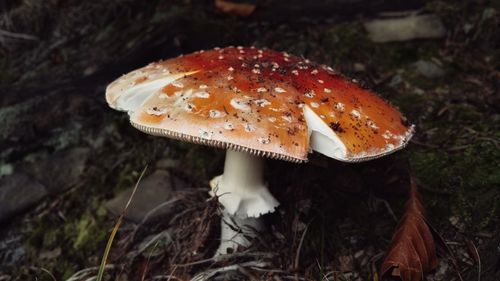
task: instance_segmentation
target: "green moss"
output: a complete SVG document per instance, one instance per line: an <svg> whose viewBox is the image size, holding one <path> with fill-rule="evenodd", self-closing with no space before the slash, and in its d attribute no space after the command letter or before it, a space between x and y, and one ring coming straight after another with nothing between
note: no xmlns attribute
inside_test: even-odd
<svg viewBox="0 0 500 281"><path fill-rule="evenodd" d="M440 189L447 190L453 187L448 186L449 180L451 178L451 174L449 170L449 162L448 156L445 152L437 151L430 151L426 152L417 152L412 155L410 159L413 168L416 171L420 178L424 179L425 183L426 183L433 187L439 187Z"/></svg>
<svg viewBox="0 0 500 281"><path fill-rule="evenodd" d="M75 264L67 260L62 260L57 262L57 266L56 264L55 267L62 277L61 280L65 280L70 278L76 271L80 270L78 266L78 265Z"/></svg>
<svg viewBox="0 0 500 281"><path fill-rule="evenodd" d="M94 253L102 249L107 237L109 228L109 222L107 218L106 211L102 206L103 203L94 198L84 211L78 210L68 213L65 217L66 221L61 224L61 218L55 214L49 214L27 225L26 233L30 233L29 234L26 244L27 253L31 260L36 261L37 266L51 269L53 273L56 277L63 277L63 280L69 277L79 268L83 261L85 261ZM40 249L50 250L57 248L63 249L61 257L54 260L39 260Z"/></svg>
<svg viewBox="0 0 500 281"><path fill-rule="evenodd" d="M407 116L418 116L422 109L421 107L426 103L426 98L428 98L424 95L419 94L415 93L407 93L404 95L397 95L390 101L399 107L402 112L405 112L406 117Z"/></svg>
<svg viewBox="0 0 500 281"><path fill-rule="evenodd" d="M71 237L72 248L77 251L81 251L88 252L93 250L97 248L96 246L106 237L107 232L106 228L102 229L99 225L97 219L92 215L88 213L84 213L79 220L77 220L72 224L66 224L64 228L64 232L66 233L67 237Z"/></svg>
<svg viewBox="0 0 500 281"><path fill-rule="evenodd" d="M372 49L372 45L369 41L363 28L360 23L345 23L341 24L337 24L326 30L323 40L322 45L324 49L329 50L324 54L331 63L335 65L341 64L347 61L364 61L365 54Z"/></svg>
<svg viewBox="0 0 500 281"><path fill-rule="evenodd" d="M451 216L459 216L467 229L471 231L476 231L493 226L494 218L500 214L498 207L500 203L500 197L497 190L500 185L500 165L499 161L500 153L494 144L487 142L479 142L470 145L458 153L451 153L443 151L420 151L413 154L411 158L412 165L416 172L420 181L431 190L444 191L448 192L450 202L443 204L443 198L439 195L429 195L430 203L433 209L433 213L442 215L441 220L446 220Z"/></svg>

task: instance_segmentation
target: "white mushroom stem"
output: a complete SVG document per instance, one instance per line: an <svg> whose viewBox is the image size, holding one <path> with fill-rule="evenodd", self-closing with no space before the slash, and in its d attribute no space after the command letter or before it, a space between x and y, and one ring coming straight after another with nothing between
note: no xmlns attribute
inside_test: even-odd
<svg viewBox="0 0 500 281"><path fill-rule="evenodd" d="M239 245L246 247L250 246L251 242L251 238L256 236L258 231L262 230L262 224L259 218L262 214L273 212L279 204L269 191L263 179L263 170L264 158L256 156L243 152L239 152L227 150L223 175L214 178L211 182L212 191L211 194L217 196L219 201L224 207L221 230L221 244L216 254L224 254L228 252L228 247L235 251Z"/></svg>

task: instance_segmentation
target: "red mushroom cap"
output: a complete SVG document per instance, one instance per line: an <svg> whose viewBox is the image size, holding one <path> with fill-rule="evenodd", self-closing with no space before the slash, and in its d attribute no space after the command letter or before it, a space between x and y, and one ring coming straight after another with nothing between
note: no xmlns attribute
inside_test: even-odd
<svg viewBox="0 0 500 281"><path fill-rule="evenodd" d="M214 146L249 152L257 155L297 162L306 161L308 152L311 148L336 159L348 162L362 161L382 156L404 147L413 133L413 126L409 126L398 111L371 91L362 87L354 80L347 79L329 67L316 64L295 56L266 49L229 47L199 52L164 61L157 62L126 74L109 85L106 92L106 98L111 107L129 112L132 125L144 132Z"/></svg>

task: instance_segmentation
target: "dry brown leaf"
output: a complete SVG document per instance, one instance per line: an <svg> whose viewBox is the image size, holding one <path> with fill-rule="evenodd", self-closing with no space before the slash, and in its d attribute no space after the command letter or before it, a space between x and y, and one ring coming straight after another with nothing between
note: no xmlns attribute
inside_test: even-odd
<svg viewBox="0 0 500 281"><path fill-rule="evenodd" d="M215 0L215 7L222 12L229 14L245 17L249 16L250 15L255 11L256 7L255 5L247 3L236 3L228 1L222 0Z"/></svg>
<svg viewBox="0 0 500 281"><path fill-rule="evenodd" d="M387 255L382 265L381 271L381 275L390 275L399 278L404 281L417 281L422 280L425 273L437 267L438 262L436 254L436 248L433 236L429 227L426 222L425 218L424 209L420 195L418 192L414 179L412 178L408 201L406 205L405 213L399 223L393 238Z"/></svg>

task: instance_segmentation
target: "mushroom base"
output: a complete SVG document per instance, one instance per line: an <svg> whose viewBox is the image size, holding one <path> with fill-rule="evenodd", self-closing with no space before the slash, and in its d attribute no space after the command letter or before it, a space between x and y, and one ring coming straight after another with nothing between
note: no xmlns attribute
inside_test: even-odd
<svg viewBox="0 0 500 281"><path fill-rule="evenodd" d="M238 218L237 216L233 216L224 211L221 220L221 242L215 256L229 254L237 250L238 247L247 248L252 245L252 241L264 228L261 218Z"/></svg>
<svg viewBox="0 0 500 281"><path fill-rule="evenodd" d="M210 183L212 189L210 193L213 196L217 196L218 200L224 208L221 223L221 244L215 255L225 254L231 251L227 249L237 250L238 246L249 247L251 244L252 237L256 237L263 228L263 224L259 217L264 214L273 212L279 204L269 191L263 179L263 170L264 158L256 156L243 152L239 152L228 150L226 153L226 159L223 175L214 178Z"/></svg>

